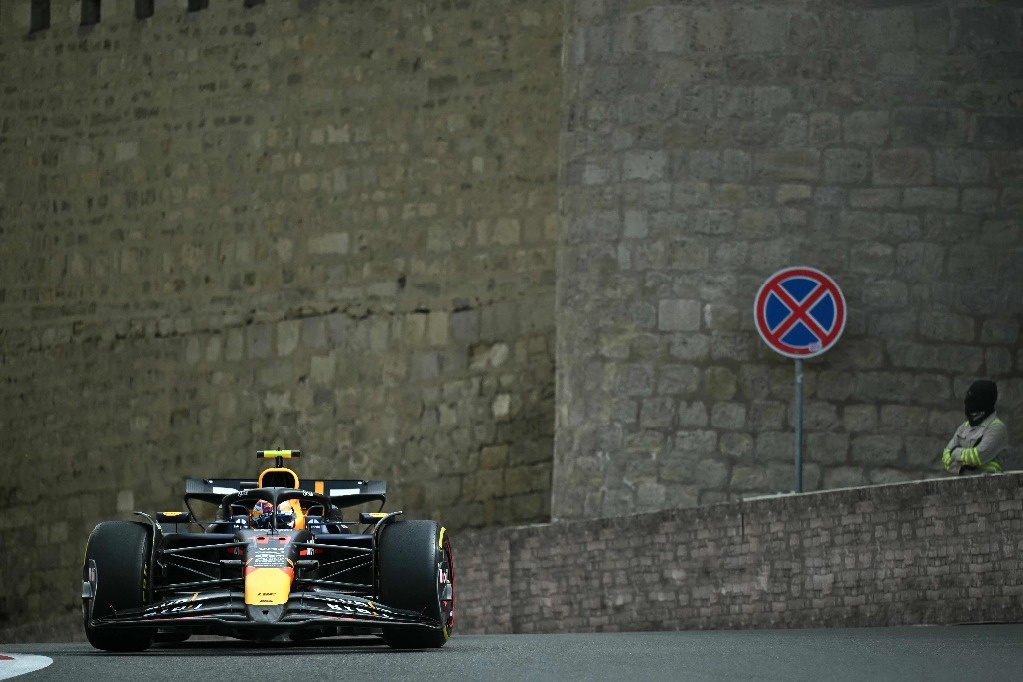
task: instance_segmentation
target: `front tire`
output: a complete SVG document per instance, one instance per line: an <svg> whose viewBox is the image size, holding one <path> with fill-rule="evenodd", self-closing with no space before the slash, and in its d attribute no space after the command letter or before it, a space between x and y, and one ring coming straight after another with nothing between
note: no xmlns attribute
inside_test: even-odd
<svg viewBox="0 0 1023 682"><path fill-rule="evenodd" d="M378 550L380 601L387 606L419 612L440 622L440 629L414 628L383 628L383 638L391 648L408 649L437 648L443 646L450 637L454 616L454 586L453 561L450 543L446 537L446 531L433 521L423 520L412 520L393 523L383 527Z"/></svg>
<svg viewBox="0 0 1023 682"><path fill-rule="evenodd" d="M86 568L94 561L96 569L96 589L93 597L92 616L96 618L112 615L119 610L142 607L148 600L150 573L149 561L151 550L150 531L143 524L125 521L108 521L96 526L89 538L86 551ZM108 629L90 627L87 609L84 614L86 638L95 648L115 652L143 651L152 644L152 633L143 629Z"/></svg>

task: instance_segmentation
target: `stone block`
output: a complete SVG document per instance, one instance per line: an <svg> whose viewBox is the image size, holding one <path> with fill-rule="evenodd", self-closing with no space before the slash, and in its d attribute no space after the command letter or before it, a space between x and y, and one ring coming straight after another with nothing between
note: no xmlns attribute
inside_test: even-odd
<svg viewBox="0 0 1023 682"><path fill-rule="evenodd" d="M749 428L759 431L768 430L780 430L786 422L786 404L781 402L761 400L753 400L748 409L748 416Z"/></svg>
<svg viewBox="0 0 1023 682"><path fill-rule="evenodd" d="M873 371L871 372L862 372L856 376L857 387L856 394L859 399L868 402L910 402L909 392L911 388L911 376L905 373L890 371Z"/></svg>
<svg viewBox="0 0 1023 682"><path fill-rule="evenodd" d="M657 393L661 395L684 396L695 394L699 388L701 375L700 371L696 366L688 365L662 365L657 373Z"/></svg>
<svg viewBox="0 0 1023 682"><path fill-rule="evenodd" d="M990 188L977 187L962 189L961 201L962 213L984 215L990 215L998 212L998 191Z"/></svg>
<svg viewBox="0 0 1023 682"><path fill-rule="evenodd" d="M880 410L880 423L882 431L901 433L922 433L928 430L929 410L923 407L900 405L883 405Z"/></svg>
<svg viewBox="0 0 1023 682"><path fill-rule="evenodd" d="M514 218L504 217L500 217L494 222L488 242L490 244L505 246L513 246L521 243L521 233L522 231L520 221Z"/></svg>
<svg viewBox="0 0 1023 682"><path fill-rule="evenodd" d="M824 181L833 184L858 184L868 180L871 168L870 158L866 152L852 149L829 149L824 152L823 160L824 164Z"/></svg>
<svg viewBox="0 0 1023 682"><path fill-rule="evenodd" d="M271 357L272 351L273 327L266 324L256 324L246 328L246 345L247 357L251 359L263 359Z"/></svg>
<svg viewBox="0 0 1023 682"><path fill-rule="evenodd" d="M775 201L780 205L797 204L810 201L812 198L812 187L804 184L783 184L778 186L775 196Z"/></svg>
<svg viewBox="0 0 1023 682"><path fill-rule="evenodd" d="M864 111L856 111L845 116L843 122L843 138L847 144L868 148L876 148L884 145L889 141L890 133L889 111L874 111L866 110Z"/></svg>
<svg viewBox="0 0 1023 682"><path fill-rule="evenodd" d="M1012 354L1007 348L989 348L985 350L985 362L984 366L988 376L1004 376L1010 374L1013 370L1013 361Z"/></svg>
<svg viewBox="0 0 1023 682"><path fill-rule="evenodd" d="M1002 148L1009 147L1020 147L1023 143L1023 116L1003 114L981 114L977 116L975 127L975 141L982 145Z"/></svg>
<svg viewBox="0 0 1023 682"><path fill-rule="evenodd" d="M632 151L625 154L622 163L622 178L625 182L638 180L647 181L665 179L670 159L666 151Z"/></svg>
<svg viewBox="0 0 1023 682"><path fill-rule="evenodd" d="M903 193L902 209L927 209L933 211L955 211L959 205L959 191L955 188L929 187L907 187Z"/></svg>
<svg viewBox="0 0 1023 682"><path fill-rule="evenodd" d="M794 433L789 431L772 432L768 431L762 431L756 435L755 452L755 459L759 462L776 462L793 461L795 444Z"/></svg>
<svg viewBox="0 0 1023 682"><path fill-rule="evenodd" d="M849 254L849 267L851 272L864 273L872 275L886 275L892 273L895 261L895 253L893 248L886 244L875 242L866 242L854 245Z"/></svg>
<svg viewBox="0 0 1023 682"><path fill-rule="evenodd" d="M618 368L615 383L615 390L619 393L626 396L652 396L656 382L656 373L654 367L650 365L625 364Z"/></svg>
<svg viewBox="0 0 1023 682"><path fill-rule="evenodd" d="M755 53L764 53L783 52L787 46L790 16L789 12L768 7L747 8L741 7L732 14L733 24L731 38L735 44L742 45L744 51Z"/></svg>
<svg viewBox="0 0 1023 682"><path fill-rule="evenodd" d="M276 324L277 346L277 355L280 357L287 357L293 354L299 343L301 324L301 320L285 320Z"/></svg>
<svg viewBox="0 0 1023 682"><path fill-rule="evenodd" d="M901 274L915 280L922 281L929 279L941 277L944 267L945 249L942 245L925 242L914 242L899 245L896 249L896 267Z"/></svg>
<svg viewBox="0 0 1023 682"><path fill-rule="evenodd" d="M916 47L916 25L912 9L898 7L894 8L872 9L861 12L859 30L866 48L874 52L888 52L902 50L910 50Z"/></svg>
<svg viewBox="0 0 1023 682"><path fill-rule="evenodd" d="M484 340L506 338L516 333L518 321L518 312L513 302L502 302L483 308L480 312L480 338Z"/></svg>
<svg viewBox="0 0 1023 682"><path fill-rule="evenodd" d="M734 461L750 460L754 456L755 440L751 434L732 431L727 431L720 434L719 441L719 452L726 457Z"/></svg>
<svg viewBox="0 0 1023 682"><path fill-rule="evenodd" d="M856 209L891 209L898 208L901 204L901 190L895 189L888 189L870 188L868 189L851 189L848 194L850 207Z"/></svg>
<svg viewBox="0 0 1023 682"><path fill-rule="evenodd" d="M900 466L903 462L903 436L895 435L878 434L874 435L853 436L850 451L852 461L862 464L874 466Z"/></svg>
<svg viewBox="0 0 1023 682"><path fill-rule="evenodd" d="M805 449L804 462L811 461L826 466L845 464L848 459L850 440L850 434L821 432L812 432L805 435Z"/></svg>
<svg viewBox="0 0 1023 682"><path fill-rule="evenodd" d="M324 321L321 316L302 318L300 326L300 333L301 344L303 348L313 350L321 349L326 347L326 331Z"/></svg>
<svg viewBox="0 0 1023 682"><path fill-rule="evenodd" d="M659 303L658 310L658 327L661 331L684 332L699 331L701 319L701 303L697 300L662 299Z"/></svg>
<svg viewBox="0 0 1023 682"><path fill-rule="evenodd" d="M688 48L688 40L687 21L689 13L684 8L676 7L652 7L642 14L642 23L643 41L647 49L655 53L676 54L686 52Z"/></svg>
<svg viewBox="0 0 1023 682"><path fill-rule="evenodd" d="M691 333L679 333L672 335L671 344L669 351L672 357L678 360L684 360L694 362L710 359L710 337L703 334Z"/></svg>
<svg viewBox="0 0 1023 682"><path fill-rule="evenodd" d="M1018 10L1010 6L982 6L978 7L959 7L953 10L955 20L954 24L953 43L956 47L978 52L997 51L1018 51L1020 47L1020 16Z"/></svg>
<svg viewBox="0 0 1023 682"><path fill-rule="evenodd" d="M694 210L689 213L687 228L695 234L713 236L718 236L730 234L736 230L736 216L733 211L723 210Z"/></svg>
<svg viewBox="0 0 1023 682"><path fill-rule="evenodd" d="M842 415L842 422L844 427L852 434L862 433L865 434L873 434L878 428L878 408L873 405L850 405L843 410Z"/></svg>
<svg viewBox="0 0 1023 682"><path fill-rule="evenodd" d="M810 430L829 430L834 428L840 424L837 415L837 407L831 403L817 400L806 400L804 406L804 416L803 418L804 428ZM790 424L794 429L795 425L795 414L793 413L790 419Z"/></svg>
<svg viewBox="0 0 1023 682"><path fill-rule="evenodd" d="M724 49L730 36L730 12L727 8L710 5L707 9L701 8L693 10L690 19L689 46L692 51L718 53Z"/></svg>
<svg viewBox="0 0 1023 682"><path fill-rule="evenodd" d="M721 461L708 458L699 463L698 465L692 468L692 475L690 480L694 485L697 490L714 490L723 488L729 481L731 471L728 464Z"/></svg>
<svg viewBox="0 0 1023 682"><path fill-rule="evenodd" d="M933 178L933 170L931 156L927 150L912 148L902 148L876 152L873 156L873 178L875 183L882 185L930 185Z"/></svg>
<svg viewBox="0 0 1023 682"><path fill-rule="evenodd" d="M692 402L681 402L679 407L678 418L678 422L681 427L702 427L708 425L709 422L707 409L705 403L698 401Z"/></svg>
<svg viewBox="0 0 1023 682"><path fill-rule="evenodd" d="M704 393L711 399L715 401L725 401L730 400L735 396L738 386L738 377L729 367L718 367L708 367L704 372Z"/></svg>
<svg viewBox="0 0 1023 682"><path fill-rule="evenodd" d="M712 406L710 421L711 426L720 429L741 429L746 427L746 408L744 404L735 402L718 402Z"/></svg>
<svg viewBox="0 0 1023 682"><path fill-rule="evenodd" d="M1020 321L1018 319L1003 317L986 319L982 324L981 329L980 342L986 344L1015 345L1019 338Z"/></svg>
<svg viewBox="0 0 1023 682"><path fill-rule="evenodd" d="M813 149L783 149L779 150L770 150L754 154L753 160L754 176L758 181L779 181L814 182L818 181L820 174L820 152Z"/></svg>
<svg viewBox="0 0 1023 682"><path fill-rule="evenodd" d="M674 420L676 408L674 399L670 397L653 397L644 399L641 404L640 411L640 426L643 428L658 428L671 426Z"/></svg>
<svg viewBox="0 0 1023 682"><path fill-rule="evenodd" d="M839 467L828 467L823 470L822 479L822 486L826 489L837 489L855 487L866 485L868 481L866 473L862 467L854 466L841 466Z"/></svg>
<svg viewBox="0 0 1023 682"><path fill-rule="evenodd" d="M840 115L832 112L815 112L809 117L808 126L808 139L811 144L826 147L839 145L842 139L842 121Z"/></svg>
<svg viewBox="0 0 1023 682"><path fill-rule="evenodd" d="M462 310L453 312L450 316L450 338L461 343L472 343L479 340L479 311L474 309Z"/></svg>
<svg viewBox="0 0 1023 682"><path fill-rule="evenodd" d="M310 255L345 255L349 253L350 247L350 238L348 233L344 232L336 232L310 238L307 244L307 250Z"/></svg>
<svg viewBox="0 0 1023 682"><path fill-rule="evenodd" d="M952 147L965 143L967 136L967 122L965 113L961 110L930 107L904 107L895 110L892 115L892 142L895 147L910 147L934 145Z"/></svg>
<svg viewBox="0 0 1023 682"><path fill-rule="evenodd" d="M737 465L732 468L729 489L739 492L764 492L767 481L767 472L766 467L759 465Z"/></svg>
<svg viewBox="0 0 1023 682"><path fill-rule="evenodd" d="M988 182L991 174L989 156L985 151L966 149L937 149L934 154L935 174L935 180L938 184L963 185L981 185Z"/></svg>
<svg viewBox="0 0 1023 682"><path fill-rule="evenodd" d="M966 315L960 315L949 313L925 312L920 315L920 331L923 337L939 341L972 342L976 337L976 325L973 317Z"/></svg>

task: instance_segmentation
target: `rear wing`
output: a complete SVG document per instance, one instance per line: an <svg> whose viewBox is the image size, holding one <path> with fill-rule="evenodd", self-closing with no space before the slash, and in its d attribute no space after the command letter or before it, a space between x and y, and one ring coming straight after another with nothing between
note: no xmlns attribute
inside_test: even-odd
<svg viewBox="0 0 1023 682"><path fill-rule="evenodd" d="M333 504L343 507L375 501L385 502L386 498L386 482L378 480L334 479L300 481L298 489L324 495L330 498ZM196 500L219 505L227 495L259 487L258 481L253 479L194 479L190 478L186 480L185 501Z"/></svg>

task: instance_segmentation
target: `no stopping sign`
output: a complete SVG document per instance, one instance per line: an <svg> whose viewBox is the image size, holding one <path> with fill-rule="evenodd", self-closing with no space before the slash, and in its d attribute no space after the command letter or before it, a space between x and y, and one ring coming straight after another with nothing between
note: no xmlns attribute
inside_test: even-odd
<svg viewBox="0 0 1023 682"><path fill-rule="evenodd" d="M841 290L831 278L819 270L807 267L791 267L776 272L763 283L756 296L754 306L754 318L758 332L768 346L783 356L800 359L817 356L831 348L841 335L846 321L846 304Z"/></svg>

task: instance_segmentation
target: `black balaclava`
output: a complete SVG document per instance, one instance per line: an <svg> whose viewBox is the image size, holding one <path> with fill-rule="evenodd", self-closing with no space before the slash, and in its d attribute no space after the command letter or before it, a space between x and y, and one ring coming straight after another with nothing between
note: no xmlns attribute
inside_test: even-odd
<svg viewBox="0 0 1023 682"><path fill-rule="evenodd" d="M994 412L997 396L997 385L991 380L976 380L969 388L964 401L965 414L971 426L976 426Z"/></svg>

